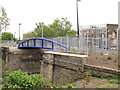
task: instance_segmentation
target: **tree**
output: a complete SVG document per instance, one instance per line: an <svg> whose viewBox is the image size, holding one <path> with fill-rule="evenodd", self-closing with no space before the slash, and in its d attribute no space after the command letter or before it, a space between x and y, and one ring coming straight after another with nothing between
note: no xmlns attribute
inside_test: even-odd
<svg viewBox="0 0 120 90"><path fill-rule="evenodd" d="M23 34L23 39L33 38L33 33L32 32L28 32L28 33Z"/></svg>
<svg viewBox="0 0 120 90"><path fill-rule="evenodd" d="M46 37L56 37L57 35L56 31L48 26L47 26L42 22L43 23L40 22L38 23L36 23L36 27L34 31L32 32L34 37L42 37L42 26L43 28L43 36Z"/></svg>
<svg viewBox="0 0 120 90"><path fill-rule="evenodd" d="M67 36L75 36L76 35L76 31L74 30L70 30L67 34Z"/></svg>
<svg viewBox="0 0 120 90"><path fill-rule="evenodd" d="M5 30L9 24L9 20L10 20L7 16L6 10L2 7L0 7L0 34L1 36L1 32L4 28Z"/></svg>
<svg viewBox="0 0 120 90"><path fill-rule="evenodd" d="M58 19L58 18L54 20L53 24L52 24L49 26L53 28L52 29L56 30L58 35L58 36L71 36L71 34L73 36L77 34L75 33L77 31L71 29L72 25L70 21L67 20L67 16L66 18L61 18L61 20ZM70 31L74 32L73 35L72 33L69 35L69 32L72 32Z"/></svg>
<svg viewBox="0 0 120 90"><path fill-rule="evenodd" d="M13 35L13 34L9 32L6 32L2 33L1 39L4 40L14 40Z"/></svg>
<svg viewBox="0 0 120 90"><path fill-rule="evenodd" d="M70 21L67 20L67 16L66 18L61 18L61 20L58 19L58 18L53 21L53 24L51 24L47 26L42 22L43 23L40 22L36 24L36 27L34 31L33 32L33 36L36 37L42 37L42 26L43 26L43 33L44 35L43 36L46 37L50 37L65 36L72 36L76 35L76 31L71 29L72 25Z"/></svg>

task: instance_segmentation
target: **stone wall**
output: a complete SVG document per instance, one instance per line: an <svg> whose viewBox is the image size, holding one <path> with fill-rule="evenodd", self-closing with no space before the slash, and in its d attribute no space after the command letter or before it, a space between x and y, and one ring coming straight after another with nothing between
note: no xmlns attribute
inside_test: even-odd
<svg viewBox="0 0 120 90"><path fill-rule="evenodd" d="M85 61L87 56L85 55L78 55L63 53L54 52L48 51L44 51L40 49L22 49L12 48L8 48L2 47L4 55L1 56L3 56L3 60L5 63L4 70L11 70L15 71L21 69L23 71L30 73L40 73L45 77L51 80L54 84L60 83L64 84L66 82L71 82L69 81L76 79L74 78L78 78L74 76L78 74L77 71L83 72L84 71L84 67Z"/></svg>
<svg viewBox="0 0 120 90"><path fill-rule="evenodd" d="M60 53L54 52L50 52L46 51L48 52L44 52L43 59L41 62L41 71L40 71L43 76L50 79L54 84L60 84L58 83L64 84L68 82L71 82L71 80L79 79L75 76L78 75L78 71L81 72L85 71L84 70L84 66L86 58L86 55L85 57L81 57L85 55L83 55L81 56L72 54Z"/></svg>
<svg viewBox="0 0 120 90"><path fill-rule="evenodd" d="M40 72L44 77L49 78L52 82L53 78L52 79L53 76L53 70L54 60L53 62L54 59L53 54L45 54L44 52L43 59L41 62L41 65Z"/></svg>
<svg viewBox="0 0 120 90"><path fill-rule="evenodd" d="M17 70L21 69L23 71L30 73L40 73L45 77L49 79L55 84L64 84L68 82L72 82L77 79L78 79L80 74L78 73L84 73L85 71L92 70L92 71L100 73L102 75L119 75L120 73L120 71L114 70L112 70L108 68L91 65L86 64L87 55L78 55L74 54L62 53L50 51L44 51L40 49L23 49L11 48L4 47L0 48L0 55L5 63L4 68L2 69L6 70L10 70L9 69L14 71Z"/></svg>
<svg viewBox="0 0 120 90"><path fill-rule="evenodd" d="M109 68L103 67L92 65L85 64L84 67L84 73L86 71L90 71L90 70L95 73L97 73L97 75L101 76L114 77L115 75L115 77L120 75L120 70L113 69Z"/></svg>
<svg viewBox="0 0 120 90"><path fill-rule="evenodd" d="M2 59L4 62L5 63L4 70L13 70L13 71L21 69L23 71L25 71L29 73L40 73L40 62L42 59L43 54L42 50L38 49L31 49L27 50L25 49L19 50L16 48L7 48L7 49L3 47L2 50L3 48L3 52L4 54L2 55Z"/></svg>

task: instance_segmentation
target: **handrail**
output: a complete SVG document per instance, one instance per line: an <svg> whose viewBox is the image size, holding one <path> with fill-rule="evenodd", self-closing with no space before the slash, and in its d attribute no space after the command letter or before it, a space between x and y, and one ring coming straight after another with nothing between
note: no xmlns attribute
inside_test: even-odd
<svg viewBox="0 0 120 90"><path fill-rule="evenodd" d="M18 45L18 49L25 48L41 48L46 49L59 50L58 48L54 48L54 44L56 44L64 48L65 50L64 51L68 50L67 49L67 47L59 43L52 40L47 39L43 38L32 38L25 40ZM44 47L44 41L47 41L52 43L52 48L50 47ZM41 46L36 46L36 40L42 40ZM35 44L33 46L29 46L29 41L32 40L33 40L33 44ZM24 43L27 42L27 46L24 46ZM21 47L21 45L22 45L22 46Z"/></svg>

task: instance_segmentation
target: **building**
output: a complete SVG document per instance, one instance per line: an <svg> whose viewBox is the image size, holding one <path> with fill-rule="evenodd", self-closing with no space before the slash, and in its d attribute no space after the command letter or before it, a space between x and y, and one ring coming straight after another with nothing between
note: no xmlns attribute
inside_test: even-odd
<svg viewBox="0 0 120 90"><path fill-rule="evenodd" d="M92 46L94 45L100 47L106 48L110 48L114 46L117 46L117 37L116 39L117 35L118 24L100 24L98 25L94 25L84 26L80 26L80 36L87 37L89 37L89 41L91 42Z"/></svg>
<svg viewBox="0 0 120 90"><path fill-rule="evenodd" d="M88 37L102 38L112 37L112 34L115 33L115 38L117 35L116 36L117 32L118 24L100 24L98 25L94 25L84 26L80 26L80 34L81 36L85 36L88 35Z"/></svg>

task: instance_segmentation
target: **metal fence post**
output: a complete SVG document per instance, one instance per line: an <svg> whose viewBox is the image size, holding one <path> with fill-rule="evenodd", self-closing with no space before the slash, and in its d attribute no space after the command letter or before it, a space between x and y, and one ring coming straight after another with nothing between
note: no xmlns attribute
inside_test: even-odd
<svg viewBox="0 0 120 90"><path fill-rule="evenodd" d="M89 50L88 41L88 33L87 36L87 56L88 54L88 48Z"/></svg>
<svg viewBox="0 0 120 90"><path fill-rule="evenodd" d="M94 48L94 47L93 44L94 46L93 38L92 36L92 48Z"/></svg>
<svg viewBox="0 0 120 90"><path fill-rule="evenodd" d="M117 29L117 51L118 49L118 43L119 45L118 40L119 36L118 35L118 30L120 29Z"/></svg>
<svg viewBox="0 0 120 90"><path fill-rule="evenodd" d="M80 51L80 37L78 37L79 43L78 51Z"/></svg>
<svg viewBox="0 0 120 90"><path fill-rule="evenodd" d="M106 51L108 46L107 34L107 26L106 28Z"/></svg>
<svg viewBox="0 0 120 90"><path fill-rule="evenodd" d="M69 39L67 35L67 47L69 50Z"/></svg>

